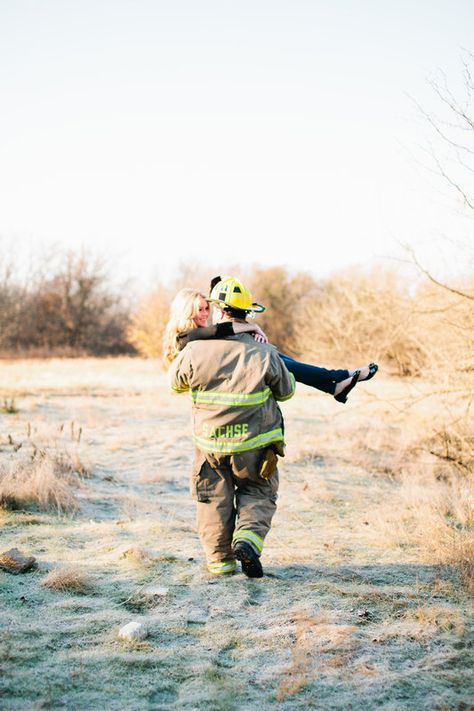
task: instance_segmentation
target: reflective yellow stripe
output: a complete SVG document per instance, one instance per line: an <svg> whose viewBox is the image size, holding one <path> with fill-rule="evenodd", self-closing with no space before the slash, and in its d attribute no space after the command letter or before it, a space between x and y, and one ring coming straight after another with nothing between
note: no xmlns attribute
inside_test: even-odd
<svg viewBox="0 0 474 711"><path fill-rule="evenodd" d="M190 389L187 387L183 388L179 388L174 386L171 386L171 388L174 392L179 393L187 392Z"/></svg>
<svg viewBox="0 0 474 711"><path fill-rule="evenodd" d="M275 441L283 440L283 433L280 427L244 441L234 441L227 439L209 438L205 438L194 435L193 440L197 447L205 451L224 453L240 452L255 449Z"/></svg>
<svg viewBox="0 0 474 711"><path fill-rule="evenodd" d="M250 530L242 529L235 532L233 536L233 543L242 540L252 544L259 554L261 554L263 547L264 540L257 534Z"/></svg>
<svg viewBox="0 0 474 711"><path fill-rule="evenodd" d="M229 560L231 561L226 561L208 562L208 570L212 573L218 575L231 573L236 571L236 560Z"/></svg>
<svg viewBox="0 0 474 711"><path fill-rule="evenodd" d="M263 403L268 400L271 394L271 390L267 388L264 390L249 394L245 393L237 393L195 390L191 392L191 398L195 404L207 405L211 404L236 406L249 406Z"/></svg>
<svg viewBox="0 0 474 711"><path fill-rule="evenodd" d="M276 401L285 401L289 399L294 395L296 387L296 383L294 375L290 372L290 377L292 384L292 389L290 393L288 395L279 397L275 396Z"/></svg>

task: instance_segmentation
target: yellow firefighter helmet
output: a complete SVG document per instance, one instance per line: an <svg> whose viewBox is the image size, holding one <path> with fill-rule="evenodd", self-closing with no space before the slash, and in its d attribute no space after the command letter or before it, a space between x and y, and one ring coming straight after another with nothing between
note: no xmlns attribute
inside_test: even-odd
<svg viewBox="0 0 474 711"><path fill-rule="evenodd" d="M218 282L213 285L209 300L211 303L215 303L225 309L226 307L250 313L259 313L264 311L265 307L260 304L252 302L250 290L239 280L233 277L228 276L221 278Z"/></svg>

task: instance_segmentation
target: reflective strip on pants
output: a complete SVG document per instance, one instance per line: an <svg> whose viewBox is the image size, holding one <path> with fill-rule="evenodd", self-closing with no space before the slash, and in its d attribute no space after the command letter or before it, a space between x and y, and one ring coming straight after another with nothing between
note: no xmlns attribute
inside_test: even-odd
<svg viewBox="0 0 474 711"><path fill-rule="evenodd" d="M239 541L244 541L252 545L252 546L260 556L261 552L262 554L264 540L258 535L254 531L242 529L235 532L233 536L233 544Z"/></svg>
<svg viewBox="0 0 474 711"><path fill-rule="evenodd" d="M208 570L215 575L228 574L232 573L236 571L236 560L231 560L227 561L208 562Z"/></svg>

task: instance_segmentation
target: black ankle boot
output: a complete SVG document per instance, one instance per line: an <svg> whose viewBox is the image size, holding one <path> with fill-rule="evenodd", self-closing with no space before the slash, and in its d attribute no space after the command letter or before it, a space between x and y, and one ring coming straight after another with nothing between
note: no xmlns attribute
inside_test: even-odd
<svg viewBox="0 0 474 711"><path fill-rule="evenodd" d="M247 543L239 540L234 547L234 553L236 558L241 561L242 566L242 570L247 577L252 578L259 578L263 577L263 569L259 557L252 547Z"/></svg>

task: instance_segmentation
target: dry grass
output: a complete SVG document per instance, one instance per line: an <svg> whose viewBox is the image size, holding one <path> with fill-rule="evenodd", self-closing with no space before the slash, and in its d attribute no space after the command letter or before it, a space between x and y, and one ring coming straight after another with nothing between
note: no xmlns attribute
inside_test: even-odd
<svg viewBox="0 0 474 711"><path fill-rule="evenodd" d="M151 550L142 548L138 546L132 546L124 550L120 557L131 561L140 563L145 562L151 562L155 561L159 559L156 554Z"/></svg>
<svg viewBox="0 0 474 711"><path fill-rule="evenodd" d="M411 380L398 383L396 389L388 388L377 379L366 386L361 383L350 397L355 409L361 403L358 415L350 417L328 430L326 426L318 427L310 449L302 435L300 444L290 455L290 461L303 467L323 466L325 461L343 460L377 476L382 486L385 481L394 482L378 502L371 504L366 514L367 534L376 549L417 547L424 561L455 567L469 591L474 589L474 433L470 394L473 390L473 374L461 374L455 388L447 376L436 382ZM313 497L331 499L331 491L314 489L310 480L307 486Z"/></svg>
<svg viewBox="0 0 474 711"><path fill-rule="evenodd" d="M416 412L407 412L405 429L382 446L378 441L378 448L382 453L380 460L383 464L382 470L395 478L399 485L396 500L386 501L370 513L372 519L377 519L378 530L386 530L381 542L395 537L401 545L417 545L427 559L442 564L453 566L458 569L467 588L474 591L474 434L469 413L452 414L452 399L446 408L446 395L442 401L434 400L430 419Z"/></svg>
<svg viewBox="0 0 474 711"><path fill-rule="evenodd" d="M454 629L459 636L463 636L465 629L464 621L458 610L442 605L433 604L431 605L421 605L414 609L404 613L404 618L408 621L413 620L426 626L430 626L439 630L446 631Z"/></svg>
<svg viewBox="0 0 474 711"><path fill-rule="evenodd" d="M59 426L40 421L32 424L27 413L25 415L28 419L24 428L0 439L0 451L7 454L0 466L0 506L17 509L27 507L36 507L43 510L55 510L59 513L77 511L79 507L75 491L81 486L81 480L92 477L92 467L85 461L80 449L82 427L72 420L69 424L62 422Z"/></svg>
<svg viewBox="0 0 474 711"><path fill-rule="evenodd" d="M0 466L0 506L16 509L27 507L38 507L45 510L54 509L59 513L76 511L79 507L72 488L76 482L72 473L76 471L64 453L54 454L42 452L32 458L23 458L19 461L9 462Z"/></svg>
<svg viewBox="0 0 474 711"><path fill-rule="evenodd" d="M421 476L405 475L401 480L396 500L391 498L372 510L368 517L372 524L372 530L379 540L378 544L384 546L392 542L400 546L417 545L425 560L440 564L452 566L460 571L463 581L469 590L474 591L474 481L458 479L446 482Z"/></svg>
<svg viewBox="0 0 474 711"><path fill-rule="evenodd" d="M0 510L1 537L6 548L17 547L37 557L38 568L22 576L0 572L2 701L7 708L52 707L216 710L253 709L353 708L357 710L460 708L470 700L469 657L472 644L468 595L461 584L454 541L472 541L469 477L417 445L429 439L443 416L430 395L433 383L386 378L383 374L355 390L344 408L328 397L298 386L296 397L283 405L289 451L282 462L277 513L264 552L265 578L251 582L240 573L229 579L208 579L195 529L195 508L187 489L192 454L188 399L168 395L166 379L150 361L103 361L9 364L12 388L21 380L20 413L7 417L11 435L0 440L0 462L39 464L43 450L50 458L69 451L93 462L95 475L84 482L76 472L81 467L63 462L62 480L82 506L73 516ZM125 648L116 638L117 630L131 620L143 621L150 632L145 644ZM446 420L459 414L452 398ZM74 438L69 423L74 411Z"/></svg>
<svg viewBox="0 0 474 711"><path fill-rule="evenodd" d="M465 622L458 609L438 604L422 604L414 608L407 610L394 619L388 619L381 625L374 628L374 634L379 641L397 638L409 638L413 640L420 640L434 638L437 634L454 631L457 636L462 638L465 631Z"/></svg>
<svg viewBox="0 0 474 711"><path fill-rule="evenodd" d="M344 665L349 651L354 647L355 642L351 635L358 629L354 626L334 623L327 612L321 612L313 616L303 609L295 612L290 621L294 629L291 650L291 664L284 674L276 695L278 703L284 701L287 697L298 694L303 688L316 679L318 675L332 669L337 669Z"/></svg>
<svg viewBox="0 0 474 711"><path fill-rule="evenodd" d="M61 471L65 473L67 472L74 474L83 479L91 478L93 474L92 468L89 463L86 463L78 452L73 450L73 451L68 450L66 451L59 451L56 455L56 461Z"/></svg>
<svg viewBox="0 0 474 711"><path fill-rule="evenodd" d="M7 414L18 414L18 409L14 398L9 399L5 398L4 397L3 402L0 406L0 413Z"/></svg>
<svg viewBox="0 0 474 711"><path fill-rule="evenodd" d="M55 568L41 581L41 585L46 588L60 592L72 592L85 594L90 591L92 587L91 576L76 566L69 566L62 568Z"/></svg>

